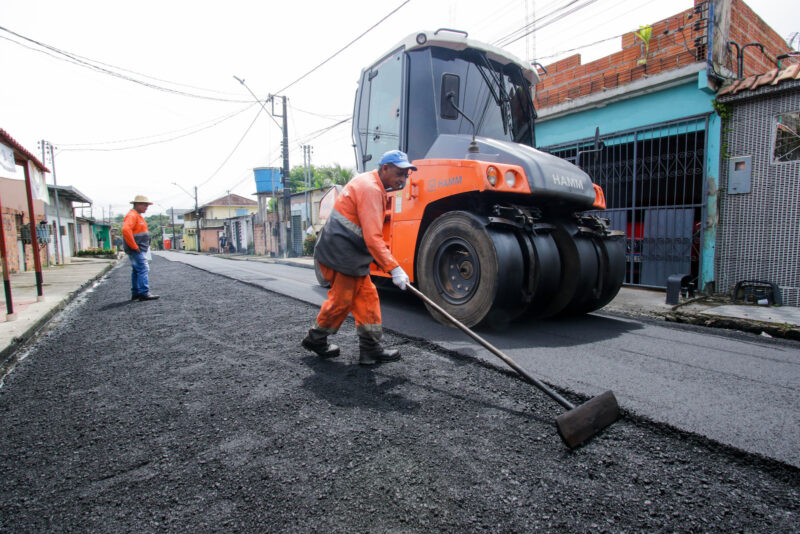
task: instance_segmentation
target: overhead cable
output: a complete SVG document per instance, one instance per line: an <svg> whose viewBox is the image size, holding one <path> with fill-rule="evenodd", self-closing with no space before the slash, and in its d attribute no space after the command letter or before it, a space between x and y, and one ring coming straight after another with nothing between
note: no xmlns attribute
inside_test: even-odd
<svg viewBox="0 0 800 534"><path fill-rule="evenodd" d="M281 89L274 94L280 94L300 81L321 67L360 39L398 11L403 7L410 2L410 0L406 0L358 36L336 52L297 79Z"/></svg>
<svg viewBox="0 0 800 534"><path fill-rule="evenodd" d="M187 128L195 128L192 131L146 143L121 147L109 147L101 148L96 145L110 145L158 137L171 134L169 133L159 134L122 140L90 143L61 144L53 143L59 147L59 152L72 151L103 151L105 152L126 150L144 147L168 142L195 134L213 127L234 117L239 115L252 108L255 102L233 113L212 120L209 125L207 120L202 126L196 128L194 126ZM187 129L185 128L177 131L183 131Z"/></svg>
<svg viewBox="0 0 800 534"><path fill-rule="evenodd" d="M552 12L537 19L517 31L512 33L516 33L525 29L524 33L518 36L512 38L512 34L498 41L499 46L507 46L516 42L528 35L560 20L571 14L596 2L598 0L586 0L584 3L562 13ZM542 19L555 14L555 18L543 22ZM573 4L578 0L574 0L562 8L563 9Z"/></svg>
<svg viewBox="0 0 800 534"><path fill-rule="evenodd" d="M131 82L146 87L160 91L193 98L235 103L248 103L248 100L234 99L197 94L152 83L129 76L106 67L104 63L86 58L57 48L24 36L4 27L0 26L0 30L44 49L36 48L7 37L0 36L1 38L34 51L101 73ZM184 85L172 82L166 82L175 85ZM118 67L112 67L121 71L125 70ZM148 78L157 79L149 76L141 75ZM211 90L201 89L210 92L217 92Z"/></svg>
<svg viewBox="0 0 800 534"><path fill-rule="evenodd" d="M202 186L206 184L212 179L214 178L233 155L248 134L258 118L262 110L263 109L259 108L254 118L232 150L215 171L203 182L197 185L198 187Z"/></svg>
<svg viewBox="0 0 800 534"><path fill-rule="evenodd" d="M525 33L538 23L540 23L549 17L553 16L580 1L581 0L568 0L566 4L557 7L551 11L537 17L533 20L499 38L492 42L492 44L502 47L517 36L523 37L531 32Z"/></svg>
<svg viewBox="0 0 800 534"><path fill-rule="evenodd" d="M332 130L343 124L350 122L353 118L346 118L332 125L323 128L302 136L301 140L297 141L297 143L302 144L306 144L310 141L317 138L331 130Z"/></svg>

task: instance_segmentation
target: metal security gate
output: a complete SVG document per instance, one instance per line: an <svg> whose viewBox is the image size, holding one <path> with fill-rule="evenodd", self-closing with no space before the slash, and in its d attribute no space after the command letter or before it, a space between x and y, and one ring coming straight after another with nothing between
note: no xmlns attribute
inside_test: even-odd
<svg viewBox="0 0 800 534"><path fill-rule="evenodd" d="M303 256L303 239L302 216L298 214L299 215L292 214L291 219L291 229L292 243L291 250L295 257Z"/></svg>
<svg viewBox="0 0 800 534"><path fill-rule="evenodd" d="M696 280L700 271L700 253L705 206L705 149L708 115L685 119L601 136L602 148L599 152L587 152L594 148L594 138L541 148L546 151L577 164L591 176L594 182L603 187L608 210L596 213L610 220L612 229L625 231L627 238L627 255L625 284L661 288L666 286L667 277L672 274L690 274Z"/></svg>

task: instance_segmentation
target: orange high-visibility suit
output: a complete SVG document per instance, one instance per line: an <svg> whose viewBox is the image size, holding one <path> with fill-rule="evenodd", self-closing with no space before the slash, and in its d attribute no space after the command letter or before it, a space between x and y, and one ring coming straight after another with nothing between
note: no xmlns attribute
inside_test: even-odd
<svg viewBox="0 0 800 534"><path fill-rule="evenodd" d="M315 258L319 263L323 275L331 284L327 300L323 304L309 335L318 339L325 339L328 335L336 333L348 314L352 312L355 319L361 348L370 349L378 346L382 337L382 327L379 298L376 289L369 276L369 265L374 260L385 271L390 271L399 265L392 255L383 239L383 225L387 194L376 170L356 176L348 183L337 198L330 216L318 239L315 249Z"/></svg>

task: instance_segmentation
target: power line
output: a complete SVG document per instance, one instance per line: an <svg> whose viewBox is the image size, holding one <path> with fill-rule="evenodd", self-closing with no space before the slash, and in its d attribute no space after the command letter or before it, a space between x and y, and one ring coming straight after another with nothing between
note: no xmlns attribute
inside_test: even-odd
<svg viewBox="0 0 800 534"><path fill-rule="evenodd" d="M349 117L349 114L342 114L336 115L322 114L309 111L297 108L289 103L289 107L294 111L314 116L321 118L332 120L339 120L345 117Z"/></svg>
<svg viewBox="0 0 800 534"><path fill-rule="evenodd" d="M198 187L203 186L216 176L217 174L233 155L246 137L258 118L262 110L263 109L259 108L253 120L247 128L242 136L236 144L232 150L215 171L203 182L198 185Z"/></svg>
<svg viewBox="0 0 800 534"><path fill-rule="evenodd" d="M334 124L315 131L305 135L306 136L301 137L301 140L297 141L297 143L302 144L306 144L310 141L317 138L331 130L332 130L343 124L350 122L353 119L349 117Z"/></svg>
<svg viewBox="0 0 800 534"><path fill-rule="evenodd" d="M169 133L160 134L124 140L90 143L66 144L56 144L60 148L59 152L74 151L99 151L103 152L120 151L133 149L165 143L192 135L211 128L240 114L252 108L254 103L233 113L213 120L213 122L186 133L163 139L147 143L122 147L108 148L91 148L91 146L100 145L115 144L169 135ZM186 128L177 131L187 130Z"/></svg>
<svg viewBox="0 0 800 534"><path fill-rule="evenodd" d="M629 30L617 35L612 36L579 46L574 48L562 50L545 56L538 56L537 60L549 59L596 45L612 40L620 38L630 33L634 33L636 30ZM670 31L659 34L659 36L664 36L668 35L681 34L683 38L683 45L687 51L691 51L686 43L685 36L682 31L694 23L687 23L685 16L681 14L682 19L681 26ZM636 11L645 7L649 4L656 2L658 0L650 0L629 11L629 13ZM611 7L615 7L624 2L620 2ZM676 18L675 16L669 20Z"/></svg>
<svg viewBox="0 0 800 534"><path fill-rule="evenodd" d="M537 56L536 60L539 61L544 59L548 59L562 55L567 53L576 51L592 46L606 42L615 39L617 39L630 32L625 32L625 33L613 36L580 46L571 49L563 50L557 52L546 56Z"/></svg>
<svg viewBox="0 0 800 534"><path fill-rule="evenodd" d="M512 44L532 33L556 22L575 12L588 6L596 2L598 0L587 0L582 4L562 13L557 13L580 0L573 0L566 5L533 21L533 22L525 26L503 38L498 41L498 46L507 46ZM555 18L542 22L542 19L555 14ZM518 36L513 35L521 31L525 32Z"/></svg>
<svg viewBox="0 0 800 534"><path fill-rule="evenodd" d="M533 27L549 17L553 16L580 1L581 0L569 0L566 4L561 5L529 22L520 27L497 39L492 44L502 47L527 35Z"/></svg>
<svg viewBox="0 0 800 534"><path fill-rule="evenodd" d="M18 38L46 49L43 50L29 46L16 40L1 36L1 38L23 47L52 57L59 60L75 64L84 68L124 80L153 89L177 95L200 99L234 103L246 103L250 101L202 95L163 86L140 80L105 67L106 64L74 54L17 33L4 27L0 26L0 30L10 34ZM172 82L166 82L176 85L185 85ZM117 67L112 67L123 71L127 70ZM202 89L209 92L217 92L212 90ZM148 78L157 79L149 76L142 75Z"/></svg>
<svg viewBox="0 0 800 534"><path fill-rule="evenodd" d="M345 50L394 14L411 1L412 0L406 0L366 30L357 37L319 64L301 76L297 79L275 93L276 94L282 93L321 67L329 61Z"/></svg>

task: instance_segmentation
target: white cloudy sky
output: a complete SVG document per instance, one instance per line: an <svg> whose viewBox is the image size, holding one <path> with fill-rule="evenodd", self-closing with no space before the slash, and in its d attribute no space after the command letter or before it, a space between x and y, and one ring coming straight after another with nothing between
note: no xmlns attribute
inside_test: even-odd
<svg viewBox="0 0 800 534"><path fill-rule="evenodd" d="M72 185L94 200L94 217L125 211L135 194L147 194L156 204L152 212L193 205L190 194L197 185L200 204L232 192L248 196L255 191L251 168L261 166L281 166L280 131L273 120L252 103L220 102L156 89L67 62L54 51L47 52L24 37L73 55L77 61L92 60L145 83L189 93L252 102L250 94L232 76L239 76L260 97L280 91L289 98L290 165L303 164L301 144L313 145L313 164L355 167L349 123L325 130L350 116L359 72L407 35L422 29L456 28L468 31L471 38L492 43L523 26L533 10L540 18L572 0L363 0L270 2L253 0L173 0L122 2L103 0L1 0L0 7L0 126L38 157L37 141L45 138L57 147L55 165L59 185ZM552 62L556 53L620 34L667 17L693 5L690 0L579 0L570 7L587 6L538 31L534 42L524 38L506 48L523 58L534 54L544 63ZM783 37L799 29L790 0L751 0L747 3ZM617 50L620 40L612 40L597 48L582 51L584 62ZM396 9L390 17L306 77L288 87Z"/></svg>

